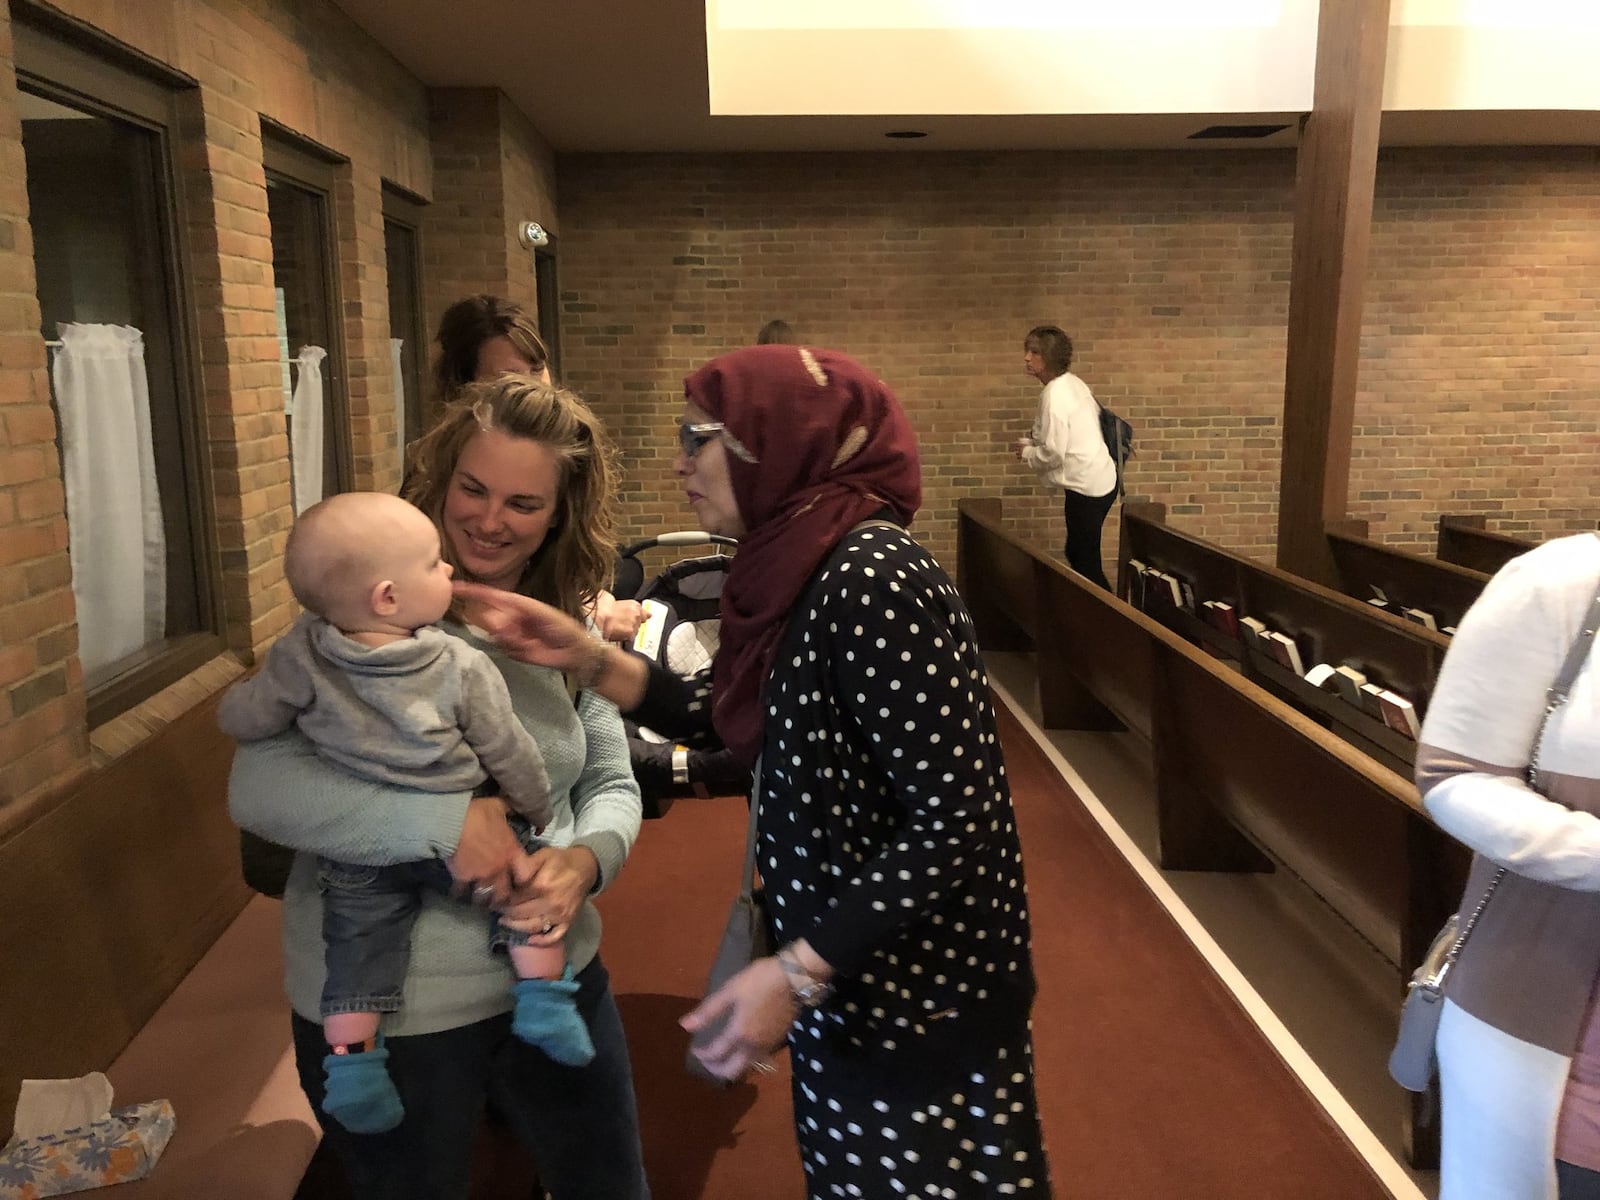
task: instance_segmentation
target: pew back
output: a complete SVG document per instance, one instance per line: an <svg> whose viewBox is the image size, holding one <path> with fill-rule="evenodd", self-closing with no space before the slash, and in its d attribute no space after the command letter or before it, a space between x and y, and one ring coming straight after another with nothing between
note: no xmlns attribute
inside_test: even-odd
<svg viewBox="0 0 1600 1200"><path fill-rule="evenodd" d="M1165 524L1163 505L1136 504L1123 507L1121 576L1125 588L1130 574L1126 561L1132 557L1191 582L1197 602L1215 599L1232 603L1240 616L1251 616L1294 638L1306 670L1319 663L1354 666L1372 682L1410 699L1421 721L1449 638L1348 596L1265 563L1236 554ZM1185 637L1239 663L1246 676L1338 732L1359 749L1408 776L1415 758L1415 742L1390 728L1381 719L1312 684L1245 640L1225 636L1191 612L1164 606L1153 611L1158 620Z"/></svg>
<svg viewBox="0 0 1600 1200"><path fill-rule="evenodd" d="M1536 542L1486 530L1486 518L1475 514L1442 514L1437 524L1437 557L1443 561L1492 575L1512 559L1535 547Z"/></svg>
<svg viewBox="0 0 1600 1200"><path fill-rule="evenodd" d="M1343 594L1365 601L1380 592L1395 604L1430 612L1440 629L1458 626L1461 618L1478 597L1490 577L1487 573L1375 543L1353 529L1329 529L1326 535Z"/></svg>

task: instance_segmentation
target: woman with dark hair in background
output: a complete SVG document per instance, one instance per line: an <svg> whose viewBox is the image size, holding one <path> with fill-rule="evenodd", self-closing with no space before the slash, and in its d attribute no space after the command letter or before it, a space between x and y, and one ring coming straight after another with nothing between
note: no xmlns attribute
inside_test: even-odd
<svg viewBox="0 0 1600 1200"><path fill-rule="evenodd" d="M775 319L769 321L762 326L758 333L756 344L760 345L777 344L796 344L798 340L792 328L785 320Z"/></svg>
<svg viewBox="0 0 1600 1200"><path fill-rule="evenodd" d="M1044 386L1032 432L1016 442L1017 456L1047 483L1064 490L1065 542L1064 555L1071 568L1107 590L1112 589L1103 569L1101 545L1103 524L1117 496L1117 468L1100 430L1100 407L1088 387L1069 370L1074 354L1069 336L1056 326L1040 326L1029 331L1024 343L1024 369Z"/></svg>
<svg viewBox="0 0 1600 1200"><path fill-rule="evenodd" d="M453 303L441 317L436 339L441 350L435 365L436 401L446 403L458 388L473 381L489 381L506 372L531 375L548 385L551 381L548 350L539 334L535 319L521 306L500 297L480 293Z"/></svg>

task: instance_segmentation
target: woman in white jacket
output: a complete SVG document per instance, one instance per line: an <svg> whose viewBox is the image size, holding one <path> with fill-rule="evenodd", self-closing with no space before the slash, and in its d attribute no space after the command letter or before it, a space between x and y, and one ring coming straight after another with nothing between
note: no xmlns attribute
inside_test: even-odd
<svg viewBox="0 0 1600 1200"><path fill-rule="evenodd" d="M1101 542L1103 524L1117 496L1117 469L1101 433L1099 404L1083 381L1069 371L1074 350L1069 336L1055 325L1032 328L1024 342L1024 369L1044 386L1032 433L1016 442L1018 458L1038 473L1044 482L1063 488L1066 535L1064 554L1070 567L1105 589L1112 590L1103 569Z"/></svg>
<svg viewBox="0 0 1600 1200"><path fill-rule="evenodd" d="M1463 902L1463 921L1477 907L1498 867L1506 868L1448 979L1438 1039L1442 1110L1441 1200L1572 1200L1600 1196L1600 1029L1594 1000L1600 985L1600 672L1591 639L1574 652L1600 584L1600 537L1587 534L1555 539L1512 561L1495 576L1459 625L1438 677L1417 750L1416 777L1425 807L1439 826L1477 853ZM1584 656L1565 702L1545 716L1548 693L1570 653ZM1537 790L1524 779L1530 764L1537 762Z"/></svg>

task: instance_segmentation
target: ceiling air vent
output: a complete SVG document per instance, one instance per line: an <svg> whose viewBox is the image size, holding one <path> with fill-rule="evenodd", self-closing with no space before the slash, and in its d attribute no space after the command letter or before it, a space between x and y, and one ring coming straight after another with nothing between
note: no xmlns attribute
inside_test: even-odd
<svg viewBox="0 0 1600 1200"><path fill-rule="evenodd" d="M1286 123L1281 124L1222 124L1209 126L1187 136L1188 140L1205 139L1256 139L1268 137L1290 126Z"/></svg>

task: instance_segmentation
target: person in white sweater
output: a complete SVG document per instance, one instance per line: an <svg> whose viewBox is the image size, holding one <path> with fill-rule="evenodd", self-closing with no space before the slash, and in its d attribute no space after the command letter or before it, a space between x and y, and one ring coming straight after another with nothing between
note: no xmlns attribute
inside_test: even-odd
<svg viewBox="0 0 1600 1200"><path fill-rule="evenodd" d="M1440 671L1422 730L1415 773L1425 808L1438 825L1477 854L1462 901L1463 923L1479 905L1498 867L1506 867L1447 980L1437 1043L1442 1101L1441 1200L1568 1200L1600 1196L1600 1032L1593 1001L1600 978L1600 676L1592 641L1580 646L1600 583L1600 536L1585 534L1555 539L1512 561L1494 577L1460 624ZM1550 690L1570 652L1583 661L1565 702L1553 710L1539 739ZM1526 775L1531 763L1539 769L1531 785Z"/></svg>
<svg viewBox="0 0 1600 1200"><path fill-rule="evenodd" d="M403 1121L387 1133L356 1133L329 1119L322 1131L344 1166L352 1195L393 1200L464 1200L469 1193L473 1141L488 1099L536 1160L542 1185L557 1197L648 1200L631 1069L618 1011L599 952L601 922L591 898L614 882L638 834L642 809L619 712L580 680L514 661L473 635L471 607L442 621L440 628L487 653L504 678L513 711L541 750L549 785L550 818L542 848L527 854L513 833L500 797L473 798L469 789L421 791L361 777L326 760L299 729L239 745L230 782L229 809L241 827L299 851L284 894L283 928L286 980L300 1083L321 1121L325 1044L318 1016L325 975L317 857L375 866L426 859L443 860L462 889L530 933L530 944L564 947L595 1056L584 1067L559 1063L515 1036L505 964L494 955L482 912L447 896L426 892L415 919L398 1012L384 1016L386 1062L403 1106ZM615 452L594 415L577 396L522 374L458 390L433 429L414 445L405 496L432 519L454 576L534 596L578 617L606 580L614 555L611 485Z"/></svg>
<svg viewBox="0 0 1600 1200"><path fill-rule="evenodd" d="M1029 435L1016 442L1017 456L1049 485L1063 488L1066 535L1064 555L1071 568L1107 590L1112 589L1103 569L1101 545L1103 524L1118 494L1117 468L1101 433L1099 405L1088 387L1069 370L1073 356L1072 342L1066 333L1056 326L1040 326L1030 330L1024 342L1024 368L1043 385L1037 417Z"/></svg>

